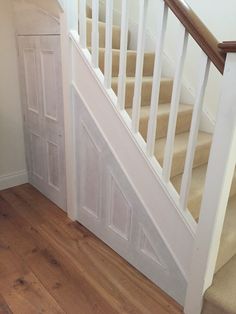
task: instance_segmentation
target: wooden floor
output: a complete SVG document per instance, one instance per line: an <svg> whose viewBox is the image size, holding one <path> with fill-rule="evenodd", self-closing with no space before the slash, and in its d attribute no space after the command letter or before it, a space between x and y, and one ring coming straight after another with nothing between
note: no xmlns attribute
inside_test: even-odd
<svg viewBox="0 0 236 314"><path fill-rule="evenodd" d="M102 314L125 313L140 314L138 313L173 314L181 313L181 308L158 288L82 226L69 220L64 213L31 186L27 184L0 192L0 314L13 313L22 314L45 313L69 313L83 314L98 313Z"/></svg>

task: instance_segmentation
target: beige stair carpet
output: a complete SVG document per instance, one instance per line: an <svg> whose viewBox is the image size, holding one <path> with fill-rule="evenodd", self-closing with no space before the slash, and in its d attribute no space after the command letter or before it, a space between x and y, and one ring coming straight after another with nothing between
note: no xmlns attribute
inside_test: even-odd
<svg viewBox="0 0 236 314"><path fill-rule="evenodd" d="M234 175L226 216L216 268L216 272L213 284L206 294L203 310L203 314L236 314L236 175ZM192 179L188 202L188 208L196 221L198 221L207 168L208 161L212 138L212 135L199 130L192 173ZM180 190L184 168L193 108L192 104L180 104L178 113L171 175L171 181L178 193ZM160 164L163 164L171 103L172 90L173 86L173 79L164 77L161 79L160 94L159 99L157 99L158 107L156 136L155 155ZM141 102L140 125L139 132L146 141L150 109L151 94L153 83L153 71L155 56L153 52L146 52L144 56ZM136 60L137 55L136 51L128 49L127 54L126 84L125 107L131 118L132 110L135 80ZM117 94L118 86L119 64L120 60L120 36L121 32L119 26L113 26L112 57L112 88ZM102 72L104 72L105 56L105 38L106 24L99 21L99 65ZM92 12L89 7L87 10L87 45L91 48Z"/></svg>

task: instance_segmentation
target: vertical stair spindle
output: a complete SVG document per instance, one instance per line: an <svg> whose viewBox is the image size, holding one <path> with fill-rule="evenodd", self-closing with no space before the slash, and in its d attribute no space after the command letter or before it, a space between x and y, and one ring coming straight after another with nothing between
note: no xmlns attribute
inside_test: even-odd
<svg viewBox="0 0 236 314"><path fill-rule="evenodd" d="M156 46L155 59L153 78L152 92L151 101L149 121L148 125L147 140L147 152L149 156L153 156L155 147L156 134L157 124L157 119L158 105L160 89L161 79L162 65L162 61L164 42L165 35L166 31L168 12L168 8L164 1L160 4L162 5L161 10L161 24L158 23L158 29L160 29Z"/></svg>
<svg viewBox="0 0 236 314"><path fill-rule="evenodd" d="M199 128L201 115L202 113L203 101L208 80L209 75L210 61L207 55L202 51L202 57L200 67L199 83L197 91L196 100L194 107L191 126L189 138L186 158L183 176L182 178L180 194L180 204L182 209L186 211L187 205L188 197L190 189L191 183L193 163L194 162L195 150L197 142Z"/></svg>
<svg viewBox="0 0 236 314"><path fill-rule="evenodd" d="M104 84L107 89L111 89L112 69L112 38L113 18L113 0L107 0L106 3L106 29L105 48L105 61L104 80Z"/></svg>
<svg viewBox="0 0 236 314"><path fill-rule="evenodd" d="M127 57L128 35L128 26L129 10L130 0L122 0L122 7L121 28L121 37L120 52L119 65L118 86L118 98L117 102L120 109L123 110L125 107L125 101L126 81L126 77Z"/></svg>
<svg viewBox="0 0 236 314"><path fill-rule="evenodd" d="M87 23L86 6L86 0L80 0L79 5L79 29L80 39L80 43L83 49L87 47Z"/></svg>
<svg viewBox="0 0 236 314"><path fill-rule="evenodd" d="M141 100L142 88L143 66L144 60L145 38L146 23L147 19L148 0L140 0L139 5L140 9L139 18L138 41L137 46L137 56L136 67L135 80L134 95L133 99L132 118L132 129L134 133L137 133L139 129Z"/></svg>
<svg viewBox="0 0 236 314"><path fill-rule="evenodd" d="M95 68L98 68L99 64L99 0L93 0L92 5L92 63Z"/></svg>
<svg viewBox="0 0 236 314"><path fill-rule="evenodd" d="M165 148L163 167L163 177L166 182L169 182L171 174L174 146L175 139L175 135L177 120L179 106L180 98L182 83L182 79L184 66L184 62L186 57L188 38L188 34L184 26L181 24L181 37L179 42L178 61L177 67L174 80L172 96L171 103L170 114L168 126L167 138Z"/></svg>

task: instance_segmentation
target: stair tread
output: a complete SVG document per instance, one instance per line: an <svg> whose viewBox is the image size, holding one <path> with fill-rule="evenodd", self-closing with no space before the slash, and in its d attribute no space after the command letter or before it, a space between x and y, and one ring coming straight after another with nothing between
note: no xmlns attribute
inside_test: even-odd
<svg viewBox="0 0 236 314"><path fill-rule="evenodd" d="M158 107L158 116L167 115L169 115L170 109L170 103L165 103L167 104L160 104ZM148 119L149 117L150 110L150 106L142 106L141 109L140 114L140 118L143 119ZM192 111L193 110L193 106L192 105L184 104L180 104L179 107L179 113ZM129 115L131 116L132 112L132 108L128 108L126 109Z"/></svg>
<svg viewBox="0 0 236 314"><path fill-rule="evenodd" d="M202 314L212 313L217 314L235 314L236 304L235 292L236 290L236 271L235 273L236 265L236 255L234 255L232 259L220 269L220 271L216 273L214 277L212 286L206 291L205 296L205 302Z"/></svg>
<svg viewBox="0 0 236 314"><path fill-rule="evenodd" d="M236 221L236 195L235 195L231 197L230 198L228 204L224 223L223 230L221 237L221 240L219 252L217 261L216 270L217 271L233 257L236 253L236 227L235 229Z"/></svg>
<svg viewBox="0 0 236 314"><path fill-rule="evenodd" d="M179 153L186 152L187 146L188 144L189 132L184 132L186 133L182 133L175 135L174 151L174 155ZM155 152L156 157L157 155L158 160L162 162L164 157L165 148L166 142L166 138L161 138L156 141ZM211 134L204 132L200 131L198 135L197 146L207 145L211 145L212 136ZM182 157L185 158L185 156Z"/></svg>
<svg viewBox="0 0 236 314"><path fill-rule="evenodd" d="M137 51L136 50L128 49L127 50L127 54L131 54L136 55L137 53ZM144 52L144 55L148 55L153 56L155 57L155 53L151 52ZM113 52L119 54L120 54L120 49L113 48L112 51ZM100 52L101 51L104 51L105 53L105 48L103 47L99 47ZM91 50L91 47L87 48Z"/></svg>
<svg viewBox="0 0 236 314"><path fill-rule="evenodd" d="M199 208L201 199L205 184L205 179L207 168L207 163L205 164L197 167L193 169L192 174L192 179L188 203L192 205L189 209L195 219L198 219L199 215ZM181 184L182 178L182 174L172 177L171 182L179 194L180 191ZM234 175L231 189L230 196L233 196L236 192L236 173L235 171Z"/></svg>
<svg viewBox="0 0 236 314"><path fill-rule="evenodd" d="M98 21L99 26L102 26L105 30L106 26L106 22L100 21ZM112 27L113 31L115 29L120 30L121 29L120 26L116 25L113 24ZM86 20L87 18L87 22L92 24L92 18L87 17Z"/></svg>
<svg viewBox="0 0 236 314"><path fill-rule="evenodd" d="M152 83L153 79L153 77L151 76L143 76L142 78L142 82L145 83ZM133 77L126 77L126 83L134 84L135 82L135 77L131 76ZM172 78L164 77L162 77L161 80L163 82L167 82L171 81L172 83L173 79ZM119 79L118 77L114 77L113 76L112 81L113 84L117 84Z"/></svg>

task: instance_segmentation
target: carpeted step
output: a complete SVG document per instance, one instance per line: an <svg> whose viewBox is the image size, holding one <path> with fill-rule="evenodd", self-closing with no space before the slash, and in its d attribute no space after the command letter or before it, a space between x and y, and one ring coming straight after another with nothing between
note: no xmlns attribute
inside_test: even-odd
<svg viewBox="0 0 236 314"><path fill-rule="evenodd" d="M128 77L130 77L135 76L136 62L136 58L137 54L136 51L131 50L127 50L127 69L126 73ZM151 76L153 75L153 71L155 56L155 54L146 52L144 56L144 59L143 76ZM113 49L112 54L112 75L113 77L117 77L119 73L119 68L120 50L116 49ZM105 49L100 47L99 52L99 66L102 72L104 73L105 53Z"/></svg>
<svg viewBox="0 0 236 314"><path fill-rule="evenodd" d="M202 314L235 314L236 312L236 255L234 255L232 259L226 264L216 273L214 277L212 286L209 288L205 294L205 298L203 307Z"/></svg>
<svg viewBox="0 0 236 314"><path fill-rule="evenodd" d="M192 179L189 197L188 202L188 208L196 221L199 217L199 212L201 204L202 196L204 188L207 168L207 164L206 164L193 169L192 175ZM171 181L175 188L176 188L177 192L180 192L181 183L182 179L182 174L172 178ZM236 174L235 172L234 176L230 193L230 197L234 196L236 193Z"/></svg>
<svg viewBox="0 0 236 314"><path fill-rule="evenodd" d="M161 83L160 92L159 103L163 104L164 103L169 103L171 99L173 83L173 80L168 78L162 78ZM142 80L142 106L145 106L150 105L151 99L152 84L153 78L151 77L143 77ZM126 98L125 105L126 103L126 108L128 108L132 107L134 93L135 79L134 77L127 77L126 80ZM118 86L118 79L119 78L115 77L112 80L112 87L115 93L117 94Z"/></svg>
<svg viewBox="0 0 236 314"><path fill-rule="evenodd" d="M183 173L184 167L187 148L189 135L189 131L185 133L178 134L175 136L174 151L173 160L172 164L171 177L173 177ZM199 132L196 148L194 161L193 168L197 167L204 164L208 161L210 149L212 138L211 134L203 132ZM156 140L155 152L155 156L160 163L163 167L163 162L166 142L166 138Z"/></svg>
<svg viewBox="0 0 236 314"><path fill-rule="evenodd" d="M120 27L116 26L113 25L112 32L113 33L112 38L112 47L115 49L119 49L120 47ZM106 27L106 23L102 22L99 22L99 47L105 48L105 41ZM92 19L88 18L87 19L87 47L91 47L92 28Z"/></svg>
<svg viewBox="0 0 236 314"><path fill-rule="evenodd" d="M92 8L87 5L86 8L86 14L87 18L93 19L92 18Z"/></svg>
<svg viewBox="0 0 236 314"><path fill-rule="evenodd" d="M219 250L216 267L216 272L233 257L236 253L236 199L236 194L229 199L229 200L226 213L223 230L221 237L220 249Z"/></svg>
<svg viewBox="0 0 236 314"><path fill-rule="evenodd" d="M178 114L176 129L176 134L178 134L186 132L190 130L192 116L193 106L191 105L180 104ZM160 104L158 108L157 122L156 139L166 137L168 125L170 109L170 104ZM140 121L140 127L139 129L141 134L146 141L147 135L148 123L150 111L150 106L142 106L141 110ZM130 116L132 115L132 108L127 108L127 111Z"/></svg>

